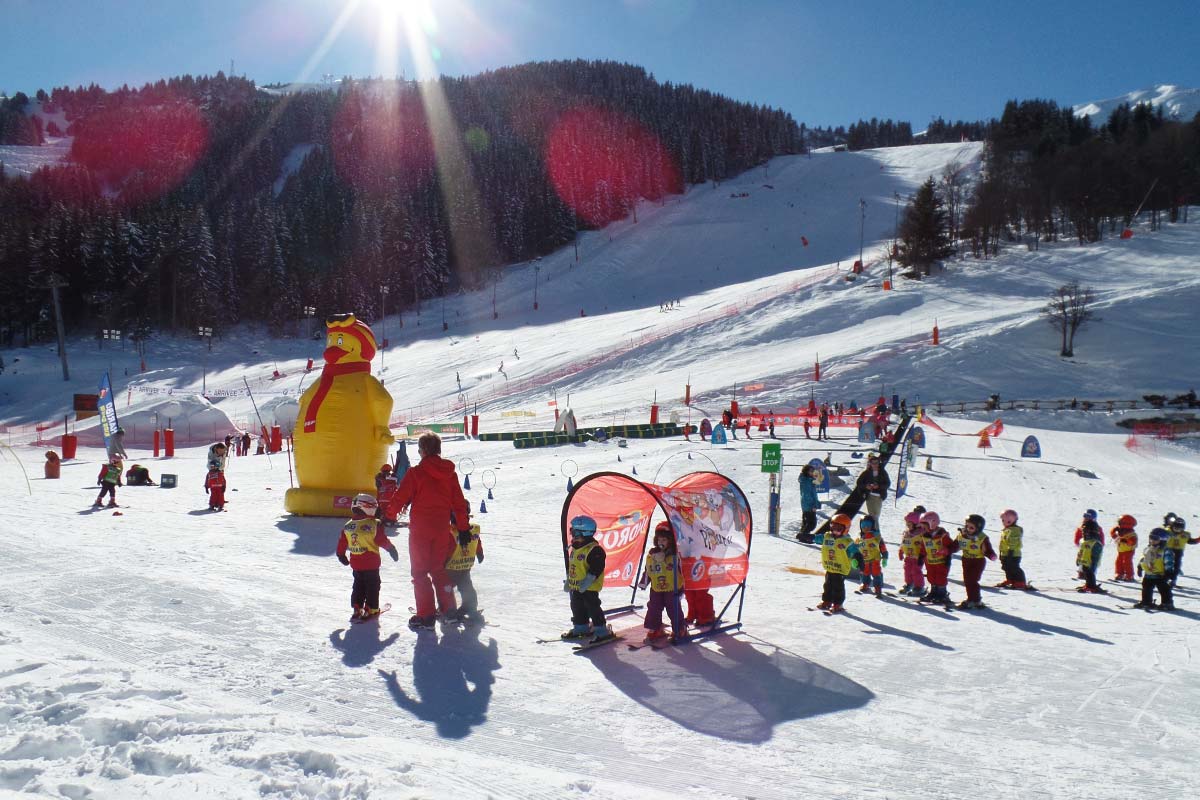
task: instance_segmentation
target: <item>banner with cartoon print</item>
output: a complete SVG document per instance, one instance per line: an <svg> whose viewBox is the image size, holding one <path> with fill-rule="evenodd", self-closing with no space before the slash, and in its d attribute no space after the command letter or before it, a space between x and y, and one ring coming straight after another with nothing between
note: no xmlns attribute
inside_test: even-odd
<svg viewBox="0 0 1200 800"><path fill-rule="evenodd" d="M633 586L639 575L651 522L665 517L672 525L682 563L685 589L715 588L740 584L746 579L752 520L748 499L735 483L719 473L699 472L683 476L667 487L645 483L622 473L607 472L590 475L577 482L563 505L561 524L564 567L568 564L570 543L568 532L570 520L582 514L593 518L597 525L597 541L606 552L605 588ZM655 519L656 509L662 515Z"/></svg>

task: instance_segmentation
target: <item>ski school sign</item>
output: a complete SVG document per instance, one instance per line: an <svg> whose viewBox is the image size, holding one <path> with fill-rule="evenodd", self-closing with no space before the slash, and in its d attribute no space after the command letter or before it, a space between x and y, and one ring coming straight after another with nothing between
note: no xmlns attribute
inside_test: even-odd
<svg viewBox="0 0 1200 800"><path fill-rule="evenodd" d="M689 473L666 486L645 483L622 473L602 472L585 477L576 484L562 506L561 539L565 568L569 562L569 520L579 515L591 516L597 523L597 541L606 553L605 589L635 587L641 571L649 533L656 511L672 524L681 561L685 590L745 586L752 522L749 504L742 490L731 479L714 472Z"/></svg>

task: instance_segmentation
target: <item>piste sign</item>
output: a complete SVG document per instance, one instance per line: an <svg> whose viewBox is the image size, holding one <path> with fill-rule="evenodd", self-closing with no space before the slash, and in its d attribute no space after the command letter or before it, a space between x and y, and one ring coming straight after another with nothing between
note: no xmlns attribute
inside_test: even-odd
<svg viewBox="0 0 1200 800"><path fill-rule="evenodd" d="M766 473L779 473L781 469L782 456L780 443L764 443L762 446L761 461L761 472Z"/></svg>

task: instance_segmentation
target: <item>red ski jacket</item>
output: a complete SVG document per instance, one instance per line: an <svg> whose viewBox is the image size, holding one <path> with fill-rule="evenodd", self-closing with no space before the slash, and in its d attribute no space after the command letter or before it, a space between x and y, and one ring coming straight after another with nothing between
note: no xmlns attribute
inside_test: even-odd
<svg viewBox="0 0 1200 800"><path fill-rule="evenodd" d="M410 536L431 539L445 538L451 522L451 513L455 518L454 524L459 531L469 531L469 507L457 480L454 464L436 455L428 455L407 471L395 493L388 501L387 511L393 517L406 507L411 506L409 517Z"/></svg>

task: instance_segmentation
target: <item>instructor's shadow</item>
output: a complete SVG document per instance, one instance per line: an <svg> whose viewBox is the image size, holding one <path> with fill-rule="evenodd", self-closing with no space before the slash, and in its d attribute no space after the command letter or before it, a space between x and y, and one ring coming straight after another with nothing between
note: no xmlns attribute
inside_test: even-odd
<svg viewBox="0 0 1200 800"><path fill-rule="evenodd" d="M396 671L378 670L397 706L411 713L419 719L434 723L439 735L445 738L457 739L469 736L472 727L485 722L495 680L493 673L500 668L497 642L490 638L486 645L479 641L480 627L469 626L463 629L454 627L443 630L440 641L436 633L420 633L415 646L412 671L416 697L410 696L400 684Z"/></svg>

